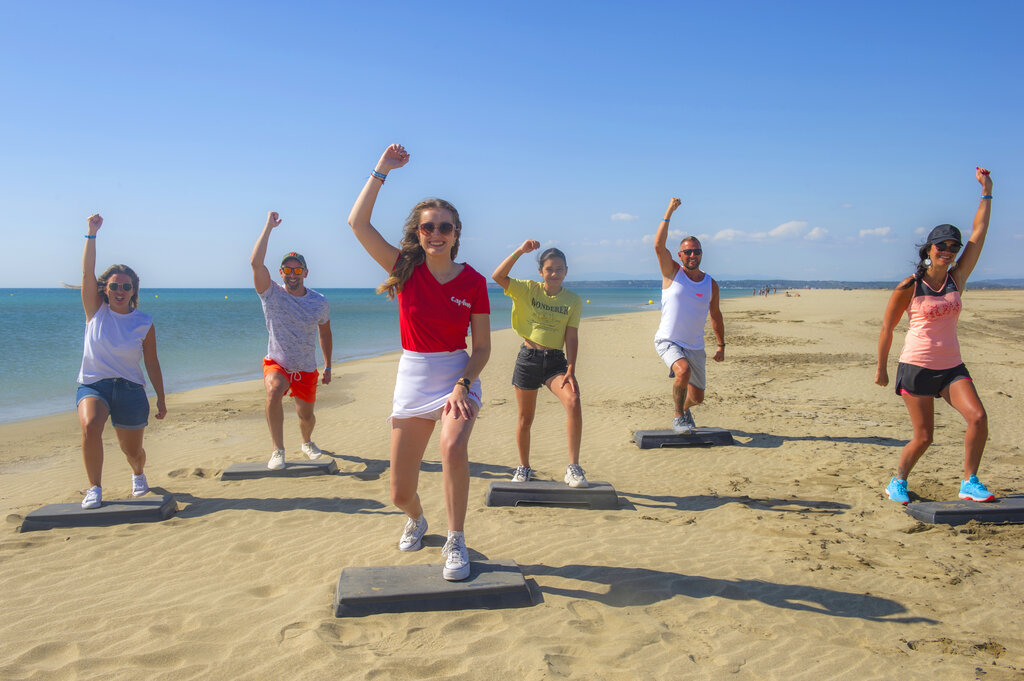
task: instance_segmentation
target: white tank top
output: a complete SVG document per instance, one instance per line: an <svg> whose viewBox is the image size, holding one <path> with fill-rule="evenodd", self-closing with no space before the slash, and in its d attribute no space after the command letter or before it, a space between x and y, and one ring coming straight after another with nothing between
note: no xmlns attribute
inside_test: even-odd
<svg viewBox="0 0 1024 681"><path fill-rule="evenodd" d="M662 290L661 311L661 320L654 341L669 340L687 349L700 350L705 348L704 329L709 310L712 293L712 278L705 273L700 283L691 281L681 266L669 287Z"/></svg>
<svg viewBox="0 0 1024 681"><path fill-rule="evenodd" d="M83 358L78 380L82 384L90 384L107 378L122 378L145 386L143 371L139 365L143 355L142 342L152 325L152 317L137 310L122 315L111 310L105 301L86 325Z"/></svg>

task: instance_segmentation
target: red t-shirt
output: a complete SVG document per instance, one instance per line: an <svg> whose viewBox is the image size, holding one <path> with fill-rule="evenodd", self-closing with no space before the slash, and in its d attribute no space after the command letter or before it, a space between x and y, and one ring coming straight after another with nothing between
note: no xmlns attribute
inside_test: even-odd
<svg viewBox="0 0 1024 681"><path fill-rule="evenodd" d="M485 278L466 263L455 279L441 285L430 272L424 262L415 267L412 274L398 295L401 342L403 349L418 352L448 352L467 348L466 339L472 314L489 314L490 310Z"/></svg>

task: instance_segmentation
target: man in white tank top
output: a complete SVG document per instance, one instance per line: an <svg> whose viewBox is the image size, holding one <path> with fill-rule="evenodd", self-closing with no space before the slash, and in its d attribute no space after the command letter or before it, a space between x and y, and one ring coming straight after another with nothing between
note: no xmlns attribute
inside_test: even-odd
<svg viewBox="0 0 1024 681"><path fill-rule="evenodd" d="M709 314L717 344L714 361L723 361L725 352L724 322L719 305L719 286L713 279L701 270L702 246L696 237L688 236L682 240L678 254L681 264L675 261L666 245L671 216L681 203L680 198L672 198L655 236L655 249L663 278L661 321L654 340L656 349L670 370L669 377L674 378L673 395L675 414L672 428L678 433L691 435L696 427L689 408L703 402L706 386L704 328Z"/></svg>

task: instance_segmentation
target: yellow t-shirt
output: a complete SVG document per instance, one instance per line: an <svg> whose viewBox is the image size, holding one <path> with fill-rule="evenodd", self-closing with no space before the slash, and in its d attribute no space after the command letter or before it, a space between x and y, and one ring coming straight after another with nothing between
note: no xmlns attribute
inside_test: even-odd
<svg viewBox="0 0 1024 681"><path fill-rule="evenodd" d="M579 296L564 288L555 296L548 296L545 292L542 284L532 280L522 280L510 278L510 283L504 294L512 299L513 303L511 318L512 327L520 336L547 348L561 349L564 344L566 326L578 328L581 314L582 302Z"/></svg>

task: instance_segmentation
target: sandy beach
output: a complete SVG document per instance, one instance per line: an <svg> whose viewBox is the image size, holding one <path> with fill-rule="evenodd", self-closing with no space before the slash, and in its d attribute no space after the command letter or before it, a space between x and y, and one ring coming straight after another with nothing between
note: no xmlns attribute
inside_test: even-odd
<svg viewBox="0 0 1024 681"><path fill-rule="evenodd" d="M508 478L517 461L513 439L516 405L510 381L518 340L509 329L494 333L491 360L483 374L484 408L471 440L472 478L466 536L472 559L514 559L522 568L536 601L528 608L334 617L331 600L344 567L438 563L445 527L436 433L423 463L419 489L431 528L422 551L403 554L395 548L405 518L388 501L388 426L397 354L337 365L333 384L321 390L314 438L341 470L336 476L221 482L218 475L234 462L265 461L270 453L261 382L237 383L170 395L168 417L146 429L147 474L155 493L174 494L180 511L164 523L18 532L24 515L45 504L81 501L86 485L74 412L0 426L0 509L5 522L0 541L0 679L629 679L1024 679L1024 526L919 524L881 492L911 431L906 409L892 390L872 383L879 324L889 291L827 291L724 300L727 361L708 366L708 399L693 412L698 424L730 429L737 445L711 449L638 450L631 441L632 430L666 428L671 422L670 380L652 345L658 311L583 319L579 370L584 414L582 464L591 480L614 484L620 509L490 508L482 503L489 483ZM997 496L1024 494L1024 292L968 291L959 329L963 356L989 414L991 432L980 477ZM962 471L964 422L948 405L937 403L935 441L910 477L910 492L925 500L955 500ZM553 396L543 393L533 429L533 464L542 479L561 479L566 465L564 412ZM128 497L131 472L108 425L103 490L107 500ZM285 411L289 459L300 456L297 421L289 402ZM892 376L906 326L903 319L889 361Z"/></svg>

